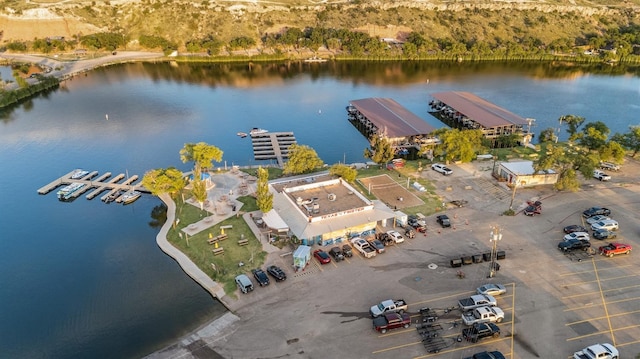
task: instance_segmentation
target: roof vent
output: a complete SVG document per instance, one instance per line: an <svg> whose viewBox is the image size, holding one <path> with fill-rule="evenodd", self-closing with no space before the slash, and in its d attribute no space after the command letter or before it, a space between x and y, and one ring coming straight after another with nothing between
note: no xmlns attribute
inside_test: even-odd
<svg viewBox="0 0 640 359"><path fill-rule="evenodd" d="M336 199L336 195L333 193L329 193L328 196L327 195L329 201L335 201Z"/></svg>

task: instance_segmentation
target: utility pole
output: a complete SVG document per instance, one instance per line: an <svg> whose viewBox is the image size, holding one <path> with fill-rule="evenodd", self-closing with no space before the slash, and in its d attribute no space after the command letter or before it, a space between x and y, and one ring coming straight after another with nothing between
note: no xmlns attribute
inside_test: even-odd
<svg viewBox="0 0 640 359"><path fill-rule="evenodd" d="M497 265L497 243L502 239L502 235L501 230L499 226L492 226L490 234L490 241L492 245L490 270L488 278L492 278L494 277Z"/></svg>

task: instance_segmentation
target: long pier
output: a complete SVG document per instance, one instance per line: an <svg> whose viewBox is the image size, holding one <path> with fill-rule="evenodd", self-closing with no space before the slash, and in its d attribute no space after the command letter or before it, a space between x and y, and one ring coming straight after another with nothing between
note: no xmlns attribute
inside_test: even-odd
<svg viewBox="0 0 640 359"><path fill-rule="evenodd" d="M280 168L284 167L284 159L288 157L289 147L297 142L293 133L294 132L268 132L264 133L251 134L254 157L257 160L261 160L276 159Z"/></svg>
<svg viewBox="0 0 640 359"><path fill-rule="evenodd" d="M70 199L76 198L93 188L94 190L87 194L86 198L90 200L96 197L101 193L108 190L109 192L101 197L101 201L107 201L115 199L116 202L121 202L121 197L124 192L131 190L148 193L150 192L139 183L135 183L140 176L134 175L121 182L126 176L122 173L108 180L112 176L112 172L107 172L97 178L93 179L98 175L98 171L93 171L80 178L73 178L71 177L80 170L74 170L47 184L36 191L42 195L46 194L61 186L65 186L75 183L81 183L86 185L71 194Z"/></svg>

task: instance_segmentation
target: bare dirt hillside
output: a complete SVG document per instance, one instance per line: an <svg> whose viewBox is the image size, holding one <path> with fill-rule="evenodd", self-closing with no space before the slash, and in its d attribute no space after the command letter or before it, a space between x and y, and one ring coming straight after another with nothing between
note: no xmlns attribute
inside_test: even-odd
<svg viewBox="0 0 640 359"><path fill-rule="evenodd" d="M58 16L45 9L31 9L23 12L20 16L12 15L0 15L0 31L2 31L1 40L5 41L20 40L28 40L36 38L45 38L49 37L62 36L69 39L76 35L93 33L101 30L76 18Z"/></svg>

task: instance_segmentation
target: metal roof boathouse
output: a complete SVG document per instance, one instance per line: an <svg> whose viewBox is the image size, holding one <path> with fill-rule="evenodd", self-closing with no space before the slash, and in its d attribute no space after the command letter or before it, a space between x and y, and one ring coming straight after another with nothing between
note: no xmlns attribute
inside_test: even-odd
<svg viewBox="0 0 640 359"><path fill-rule="evenodd" d="M387 137L396 151L419 150L421 144L433 143L437 140L429 134L437 129L432 126L394 100L389 98L365 98L367 99L352 100L347 108L348 116L349 121L364 135L369 139L376 135L383 135Z"/></svg>
<svg viewBox="0 0 640 359"><path fill-rule="evenodd" d="M526 119L468 92L451 91L431 94L434 100L429 103L433 114L444 122L453 127L463 129L478 129L482 130L484 137L491 140L494 144L497 137L504 135L519 134L523 136L522 142L529 142L531 138L528 127L525 131L525 125L531 126L533 119Z"/></svg>

